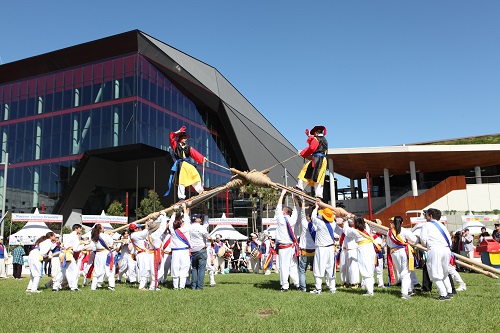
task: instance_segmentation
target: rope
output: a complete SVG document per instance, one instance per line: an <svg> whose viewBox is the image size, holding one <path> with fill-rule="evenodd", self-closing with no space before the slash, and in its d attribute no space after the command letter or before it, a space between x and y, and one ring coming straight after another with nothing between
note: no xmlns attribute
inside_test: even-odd
<svg viewBox="0 0 500 333"><path fill-rule="evenodd" d="M212 161L208 160L206 161L222 168L226 170L231 171L231 169L223 166Z"/></svg>
<svg viewBox="0 0 500 333"><path fill-rule="evenodd" d="M295 154L297 155L294 155L287 159L281 162L280 162L273 166L267 169L269 170L275 167L288 161L289 160L298 156L300 156L300 154Z"/></svg>

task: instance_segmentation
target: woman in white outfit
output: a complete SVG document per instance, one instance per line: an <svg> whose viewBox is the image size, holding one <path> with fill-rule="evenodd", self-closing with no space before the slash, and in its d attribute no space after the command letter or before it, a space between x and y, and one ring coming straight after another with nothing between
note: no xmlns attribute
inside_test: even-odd
<svg viewBox="0 0 500 333"><path fill-rule="evenodd" d="M190 237L189 233L190 227L189 215L187 213L185 204L183 202L182 207L184 212L183 216L174 212L171 217L169 223L169 228L171 235L172 256L171 269L171 274L173 282L173 289L185 289L186 281L189 276L190 260L190 242L189 244Z"/></svg>
<svg viewBox="0 0 500 333"><path fill-rule="evenodd" d="M96 290L104 280L105 275L108 279L108 289L115 290L115 270L113 246L114 241L110 235L104 233L104 227L100 224L96 224L92 230L91 235L91 249L96 252L94 260L94 267L91 288L91 290Z"/></svg>
<svg viewBox="0 0 500 333"><path fill-rule="evenodd" d="M409 230L401 227L403 220L401 216L395 216L391 222L391 227L388 232L387 240L387 244L390 249L390 255L395 268L396 269L401 280L401 294L403 299L408 299L412 293L413 287L411 282L410 271L414 269L412 262L414 260L411 248L409 245L416 242L416 236Z"/></svg>
<svg viewBox="0 0 500 333"><path fill-rule="evenodd" d="M44 236L40 237L35 243L35 247L31 251L29 255L30 281L25 292L39 293L38 286L41 278L43 274L43 261L46 257L51 258L51 254L48 252L55 247L55 243L56 237L53 232L49 232Z"/></svg>
<svg viewBox="0 0 500 333"><path fill-rule="evenodd" d="M354 228L351 228L347 223L339 222L339 224L343 224L343 227L346 237L349 236L354 238L357 244L359 270L363 279L363 282L366 287L367 293L363 294L365 296L373 296L374 274L376 254L374 248L374 241L370 234L370 230L366 225L363 218L359 216L354 216Z"/></svg>

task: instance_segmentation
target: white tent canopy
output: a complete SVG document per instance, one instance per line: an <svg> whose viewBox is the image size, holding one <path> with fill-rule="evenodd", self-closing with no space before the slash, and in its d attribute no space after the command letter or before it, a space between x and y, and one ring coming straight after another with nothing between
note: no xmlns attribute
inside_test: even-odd
<svg viewBox="0 0 500 333"><path fill-rule="evenodd" d="M17 245L21 244L26 245L34 245L36 241L39 237L43 236L52 231L47 226L44 222L28 222L23 228L14 234L9 236L9 245Z"/></svg>
<svg viewBox="0 0 500 333"><path fill-rule="evenodd" d="M473 235L480 234L481 232L481 228L484 227L486 228L486 231L491 235L493 231L491 228L485 227L485 225L481 222L477 221L470 221L463 223L458 231L462 231L463 229L468 228L469 230L469 234Z"/></svg>
<svg viewBox="0 0 500 333"><path fill-rule="evenodd" d="M235 240L246 240L249 238L236 230L235 230L233 226L229 225L218 225L211 231L210 235L214 240L216 234L220 234L222 237L222 239Z"/></svg>

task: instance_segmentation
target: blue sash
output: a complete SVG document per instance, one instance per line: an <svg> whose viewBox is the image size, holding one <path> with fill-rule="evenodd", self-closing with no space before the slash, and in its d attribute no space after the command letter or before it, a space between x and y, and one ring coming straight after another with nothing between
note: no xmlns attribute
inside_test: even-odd
<svg viewBox="0 0 500 333"><path fill-rule="evenodd" d="M438 229L439 230L446 241L446 242L451 249L450 243L447 236L446 235L444 231L435 220L431 220L430 222L434 224Z"/></svg>
<svg viewBox="0 0 500 333"><path fill-rule="evenodd" d="M324 158L328 157L323 153L318 152L314 153L311 155L315 157L321 156L319 157L326 157Z"/></svg>
<svg viewBox="0 0 500 333"><path fill-rule="evenodd" d="M99 242L105 249L109 251L106 260L106 266L110 266L114 265L114 256L111 249L109 247L99 235ZM111 266L110 269L112 268Z"/></svg>
<svg viewBox="0 0 500 333"><path fill-rule="evenodd" d="M335 242L334 233L333 229L331 225L332 224L325 221L323 221L329 232L333 242L333 244L328 246L332 246Z"/></svg>
<svg viewBox="0 0 500 333"><path fill-rule="evenodd" d="M308 226L307 227L310 234L313 240L314 242L316 237L316 232L312 223L313 222L308 222Z"/></svg>
<svg viewBox="0 0 500 333"><path fill-rule="evenodd" d="M184 236L183 232L178 229L175 229L174 231L178 238L180 240L188 247L186 248L191 248L189 241L185 235Z"/></svg>

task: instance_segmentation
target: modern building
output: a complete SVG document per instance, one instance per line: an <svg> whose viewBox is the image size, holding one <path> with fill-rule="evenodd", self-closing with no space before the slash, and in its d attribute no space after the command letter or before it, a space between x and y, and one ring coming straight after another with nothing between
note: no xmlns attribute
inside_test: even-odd
<svg viewBox="0 0 500 333"><path fill-rule="evenodd" d="M1 162L5 163L8 152L8 174L0 168L0 188L4 188L4 180L7 175L6 208L11 211L24 212L43 207L48 212L63 214L66 220L75 209L84 214L100 214L114 199L125 203L127 192L131 219L140 200L146 196L149 189L154 189L161 195L165 192L173 161L169 145L169 133L185 125L190 136L188 143L215 163L206 163L204 170L198 165L205 189L225 184L231 176L228 168L232 167L240 170L265 169L296 154L296 150L228 80L214 68L138 30L120 34L6 64L0 65L0 124ZM300 170L302 160L295 159L273 168L269 174L272 179L282 180L285 174L293 180ZM225 211L226 199L214 202L214 211ZM167 207L175 201L174 190L171 195L162 199L162 204Z"/></svg>

